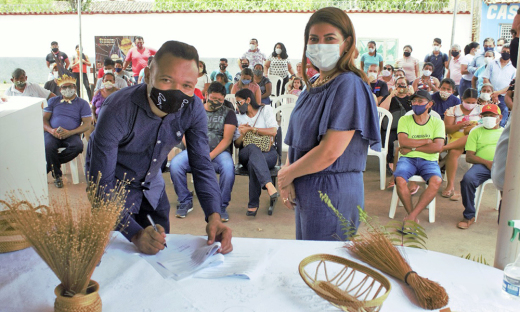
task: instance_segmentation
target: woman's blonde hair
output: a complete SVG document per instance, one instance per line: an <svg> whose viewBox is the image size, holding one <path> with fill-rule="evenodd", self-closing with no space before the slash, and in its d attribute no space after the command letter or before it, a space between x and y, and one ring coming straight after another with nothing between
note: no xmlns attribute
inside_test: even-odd
<svg viewBox="0 0 520 312"><path fill-rule="evenodd" d="M354 62L356 50L356 39L354 27L348 15L341 9L333 7L326 7L315 12L310 18L305 28L304 41L304 49L302 59L302 65L303 79L308 88L311 86L306 72L307 66L307 59L306 54L307 46L310 34L310 29L313 25L321 23L327 23L339 29L342 34L347 46L347 51L341 56L336 65L336 70L340 72L346 72L350 71L361 77L364 81L368 83L368 79L365 73L356 67Z"/></svg>

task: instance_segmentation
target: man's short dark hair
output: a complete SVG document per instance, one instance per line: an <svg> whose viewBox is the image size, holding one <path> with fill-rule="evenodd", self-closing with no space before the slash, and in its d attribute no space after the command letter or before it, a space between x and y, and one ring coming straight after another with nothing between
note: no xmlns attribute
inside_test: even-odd
<svg viewBox="0 0 520 312"><path fill-rule="evenodd" d="M25 76L26 74L26 73L23 69L19 68L16 68L12 73L12 78L20 78L21 76Z"/></svg>
<svg viewBox="0 0 520 312"><path fill-rule="evenodd" d="M258 40L256 38L252 38L251 40L255 40L257 45L258 45Z"/></svg>
<svg viewBox="0 0 520 312"><path fill-rule="evenodd" d="M216 81L215 81L211 83L207 91L208 95L212 93L219 93L223 95L224 96L226 96L226 90L225 86L220 83Z"/></svg>
<svg viewBox="0 0 520 312"><path fill-rule="evenodd" d="M51 47L53 45L58 45L58 42L56 41L52 41L51 43Z"/></svg>
<svg viewBox="0 0 520 312"><path fill-rule="evenodd" d="M123 65L123 61L120 59L116 60L115 59L115 63Z"/></svg>
<svg viewBox="0 0 520 312"><path fill-rule="evenodd" d="M154 56L150 56L148 59L148 64L147 62L148 66L149 67L152 62L154 58Z"/></svg>
<svg viewBox="0 0 520 312"><path fill-rule="evenodd" d="M484 38L483 45L487 42L492 42L494 46L495 45L495 41L494 38L489 37L485 39Z"/></svg>
<svg viewBox="0 0 520 312"><path fill-rule="evenodd" d="M502 49L507 48L505 49L510 49L510 44L504 44L504 47L503 45Z"/></svg>
<svg viewBox="0 0 520 312"><path fill-rule="evenodd" d="M222 58L221 57L220 62L224 62L228 63L228 60L226 58Z"/></svg>
<svg viewBox="0 0 520 312"><path fill-rule="evenodd" d="M115 66L115 62L110 58L105 58L104 62L104 66Z"/></svg>
<svg viewBox="0 0 520 312"><path fill-rule="evenodd" d="M435 69L435 67L433 63L429 62L425 62L423 65L423 70L426 66L430 66L432 67L432 71L436 70Z"/></svg>
<svg viewBox="0 0 520 312"><path fill-rule="evenodd" d="M497 44L498 42L499 41L504 41L504 43L507 43L507 40L503 37L501 37L497 39Z"/></svg>
<svg viewBox="0 0 520 312"><path fill-rule="evenodd" d="M442 44L442 42L440 38L434 38L434 40L433 41L439 44Z"/></svg>
<svg viewBox="0 0 520 312"><path fill-rule="evenodd" d="M449 78L446 78L441 81L440 86L441 86L446 83L449 84L452 90L455 91L455 87L456 85L454 81L455 80L453 80Z"/></svg>
<svg viewBox="0 0 520 312"><path fill-rule="evenodd" d="M192 46L182 42L172 40L164 43L159 49L155 55L155 63L158 63L162 57L166 54L170 54L177 57L187 60L194 60L198 68L199 61L199 57L196 48Z"/></svg>
<svg viewBox="0 0 520 312"><path fill-rule="evenodd" d="M135 36L134 38L134 42L138 40L143 40L144 42L144 38L141 36Z"/></svg>

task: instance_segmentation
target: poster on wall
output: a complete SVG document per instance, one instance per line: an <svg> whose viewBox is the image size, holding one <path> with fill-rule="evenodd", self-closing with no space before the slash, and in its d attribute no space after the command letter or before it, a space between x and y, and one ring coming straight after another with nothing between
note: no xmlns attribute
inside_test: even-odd
<svg viewBox="0 0 520 312"><path fill-rule="evenodd" d="M96 68L102 68L106 58L110 58L114 61L120 59L124 61L129 51L134 45L134 36L95 36L95 52ZM131 62L129 68L129 70L131 69Z"/></svg>

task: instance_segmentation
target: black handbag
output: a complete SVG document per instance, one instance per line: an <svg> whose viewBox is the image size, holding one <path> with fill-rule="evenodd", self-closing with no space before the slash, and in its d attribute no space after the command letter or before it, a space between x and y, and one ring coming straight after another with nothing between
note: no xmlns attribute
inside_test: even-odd
<svg viewBox="0 0 520 312"><path fill-rule="evenodd" d="M392 114L393 118L390 130L397 130L398 123L400 118L406 114L406 111L402 104L400 103L399 99L396 99L399 106L399 110L396 110L392 112L389 112ZM385 117L382 122L381 130L386 130L388 125L388 118Z"/></svg>

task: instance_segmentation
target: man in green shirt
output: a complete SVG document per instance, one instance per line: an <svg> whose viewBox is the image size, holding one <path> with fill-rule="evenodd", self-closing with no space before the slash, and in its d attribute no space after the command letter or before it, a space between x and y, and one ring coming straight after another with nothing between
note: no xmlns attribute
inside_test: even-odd
<svg viewBox="0 0 520 312"><path fill-rule="evenodd" d="M465 146L466 154L466 162L474 164L465 174L461 182L461 189L462 201L465 208L463 215L463 220L458 223L458 228L463 229L467 229L475 220L475 194L477 187L487 180L491 178L491 170L497 144L503 130L500 126L500 122L502 118L500 109L497 105L491 104L485 104L482 109L481 114L483 126L474 129L470 132Z"/></svg>
<svg viewBox="0 0 520 312"><path fill-rule="evenodd" d="M439 118L431 116L429 112L434 103L429 92L423 90L419 90L410 98L414 114L401 117L398 124L398 138L400 149L400 156L394 174L397 193L402 203L409 215L404 220L412 220L418 223L418 216L423 209L433 200L442 182L442 178L439 166L437 161L444 142L445 134L445 127L443 121ZM407 186L408 179L415 175L419 175L428 183L428 187L421 195L417 203L414 208L411 199L411 194Z"/></svg>

